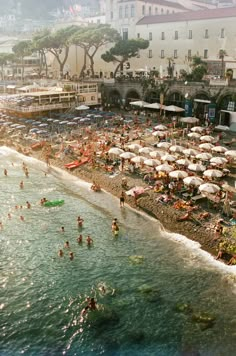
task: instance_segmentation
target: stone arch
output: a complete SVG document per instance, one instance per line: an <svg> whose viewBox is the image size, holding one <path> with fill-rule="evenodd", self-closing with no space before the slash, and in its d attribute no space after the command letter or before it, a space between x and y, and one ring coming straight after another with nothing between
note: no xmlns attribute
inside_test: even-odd
<svg viewBox="0 0 236 356"><path fill-rule="evenodd" d="M160 92L156 90L150 90L146 93L145 98L144 100L150 103L158 102L159 104L160 100Z"/></svg>
<svg viewBox="0 0 236 356"><path fill-rule="evenodd" d="M224 94L219 96L217 100L217 105L219 110L227 110L229 102L234 102L236 101L236 97L234 93L230 92L225 92Z"/></svg>
<svg viewBox="0 0 236 356"><path fill-rule="evenodd" d="M197 91L194 98L206 101L207 102L194 102L193 105L194 116L195 116L198 118L203 119L208 111L208 105L207 101L211 101L209 93L203 90L198 90L200 91Z"/></svg>
<svg viewBox="0 0 236 356"><path fill-rule="evenodd" d="M185 100L184 95L181 91L175 90L171 91L168 91L168 92L165 99L164 100L164 104L167 105L175 105L180 107L184 107L184 102Z"/></svg>
<svg viewBox="0 0 236 356"><path fill-rule="evenodd" d="M110 106L119 107L122 103L122 96L118 89L113 89L110 91L109 92L107 96L107 102L108 106Z"/></svg>
<svg viewBox="0 0 236 356"><path fill-rule="evenodd" d="M125 98L125 104L128 104L132 101L138 100L142 99L140 97L140 95L137 90L133 89L131 89L127 91Z"/></svg>

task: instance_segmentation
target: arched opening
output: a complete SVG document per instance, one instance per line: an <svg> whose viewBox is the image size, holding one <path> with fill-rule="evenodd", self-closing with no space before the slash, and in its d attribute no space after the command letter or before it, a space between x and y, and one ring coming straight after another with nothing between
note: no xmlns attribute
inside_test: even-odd
<svg viewBox="0 0 236 356"><path fill-rule="evenodd" d="M130 90L126 95L125 104L128 105L129 105L129 103L133 101L140 100L140 96L138 92L135 90Z"/></svg>
<svg viewBox="0 0 236 356"><path fill-rule="evenodd" d="M208 112L208 106L211 101L207 93L198 93L195 95L194 106L193 104L194 116L196 117L203 120Z"/></svg>
<svg viewBox="0 0 236 356"><path fill-rule="evenodd" d="M110 107L120 107L121 103L122 103L121 96L121 95L118 90L113 90L108 94L107 101L105 104L105 106Z"/></svg>
<svg viewBox="0 0 236 356"><path fill-rule="evenodd" d="M151 90L147 92L145 96L145 101L149 102L150 103L159 103L160 101L160 93L159 91Z"/></svg>
<svg viewBox="0 0 236 356"><path fill-rule="evenodd" d="M227 94L227 95L220 97L218 101L218 106L219 110L225 110L234 111L234 108L232 108L232 104L231 103L235 102L235 94Z"/></svg>
<svg viewBox="0 0 236 356"><path fill-rule="evenodd" d="M167 105L173 105L181 107L184 107L184 96L181 92L175 91L177 92L171 92L171 93L167 95L166 99L164 100L164 104Z"/></svg>

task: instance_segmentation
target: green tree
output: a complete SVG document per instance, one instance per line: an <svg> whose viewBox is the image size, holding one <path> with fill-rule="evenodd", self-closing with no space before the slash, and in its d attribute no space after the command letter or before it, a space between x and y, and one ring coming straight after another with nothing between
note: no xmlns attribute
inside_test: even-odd
<svg viewBox="0 0 236 356"><path fill-rule="evenodd" d="M203 77L207 72L207 64L206 62L202 60L200 56L194 55L192 58L191 69L192 67L192 72L186 76L186 79L190 81L201 81Z"/></svg>
<svg viewBox="0 0 236 356"><path fill-rule="evenodd" d="M8 64L8 63L13 61L15 57L13 53L0 53L0 59L1 75L1 79L4 80L4 66Z"/></svg>
<svg viewBox="0 0 236 356"><path fill-rule="evenodd" d="M110 50L105 52L101 57L104 61L108 63L112 62L114 63L118 63L118 64L114 72L114 77L116 77L116 75L119 69L123 67L123 65L128 59L133 58L138 56L139 52L139 50L146 49L147 49L149 45L149 41L148 40L140 39L133 39L129 40L121 40L116 43L114 47L113 46Z"/></svg>
<svg viewBox="0 0 236 356"><path fill-rule="evenodd" d="M89 57L90 64L91 76L94 77L94 58L99 48L113 42L120 40L120 36L119 33L108 25L99 25L83 28L76 32L72 38L71 42L77 46L81 47L84 51L84 62L80 73L80 77L82 76L86 68L86 58Z"/></svg>
<svg viewBox="0 0 236 356"><path fill-rule="evenodd" d="M224 59L226 55L227 57L227 52L225 50L221 49L220 48L218 55L219 59L221 59L221 78L224 78Z"/></svg>
<svg viewBox="0 0 236 356"><path fill-rule="evenodd" d="M37 52L39 54L40 60L40 65L39 74L41 74L42 70L45 69L45 72L47 78L48 73L47 56L46 58L47 49L45 49L44 45L45 45L44 41L45 37L49 36L50 35L50 31L47 29L43 29L43 30L36 33L35 34L32 39L32 48L33 52Z"/></svg>
<svg viewBox="0 0 236 356"><path fill-rule="evenodd" d="M20 60L22 69L21 74L21 78L23 81L24 75L24 57L28 56L32 54L32 44L30 40L19 41L16 45L14 45L12 49L15 56L19 58Z"/></svg>

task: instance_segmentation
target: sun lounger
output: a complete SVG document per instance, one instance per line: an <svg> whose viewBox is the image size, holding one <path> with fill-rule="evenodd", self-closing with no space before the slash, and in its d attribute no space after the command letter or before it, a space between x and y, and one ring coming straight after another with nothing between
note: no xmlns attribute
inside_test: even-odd
<svg viewBox="0 0 236 356"><path fill-rule="evenodd" d="M70 170L71 169L77 168L78 167L88 162L90 160L87 158L85 158L80 161L74 161L70 163L64 165L65 167L66 168Z"/></svg>
<svg viewBox="0 0 236 356"><path fill-rule="evenodd" d="M207 198L201 194L198 195L194 196L190 199L194 202L196 202Z"/></svg>

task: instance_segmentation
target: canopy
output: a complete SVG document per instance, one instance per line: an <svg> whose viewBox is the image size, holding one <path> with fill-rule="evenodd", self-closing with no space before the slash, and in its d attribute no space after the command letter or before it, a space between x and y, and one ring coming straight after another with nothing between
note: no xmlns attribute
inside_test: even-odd
<svg viewBox="0 0 236 356"><path fill-rule="evenodd" d="M194 117L183 117L185 118L181 118L180 121L184 123L195 123L199 122L199 119Z"/></svg>
<svg viewBox="0 0 236 356"><path fill-rule="evenodd" d="M143 106L150 104L144 101L140 100L138 101L130 102L130 105L141 107L145 107Z"/></svg>
<svg viewBox="0 0 236 356"><path fill-rule="evenodd" d="M164 109L165 111L178 112L182 112L186 110L182 108L174 105L168 105L170 106L165 106Z"/></svg>
<svg viewBox="0 0 236 356"><path fill-rule="evenodd" d="M154 109L158 110L159 109L161 108L161 104L157 103L154 103L150 104L144 105L145 108Z"/></svg>
<svg viewBox="0 0 236 356"><path fill-rule="evenodd" d="M89 107L85 105L81 105L75 108L77 110L88 110L89 108Z"/></svg>

